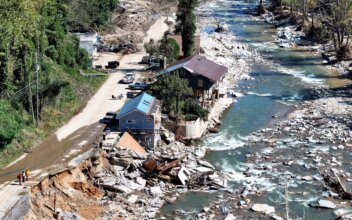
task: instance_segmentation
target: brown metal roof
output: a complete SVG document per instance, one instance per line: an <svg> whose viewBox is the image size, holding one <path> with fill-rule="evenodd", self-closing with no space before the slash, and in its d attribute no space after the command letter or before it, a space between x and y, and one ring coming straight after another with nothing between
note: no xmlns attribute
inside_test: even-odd
<svg viewBox="0 0 352 220"><path fill-rule="evenodd" d="M221 79L223 75L228 71L227 67L218 64L214 62L209 60L205 57L204 56L196 55L183 67L191 70L195 73L203 76L214 81L217 81Z"/></svg>
<svg viewBox="0 0 352 220"><path fill-rule="evenodd" d="M184 59L177 61L171 64L166 68L166 72L172 72L177 69L181 68L185 68L189 71L193 72L194 74L198 74L203 76L211 80L215 81L219 81L224 74L228 71L228 68L224 66L218 64L212 61L207 59L206 57L198 55L193 55L195 56L188 57Z"/></svg>
<svg viewBox="0 0 352 220"><path fill-rule="evenodd" d="M166 69L167 69L174 66L181 64L184 64L193 58L193 56L192 56L179 60L175 61L167 66Z"/></svg>
<svg viewBox="0 0 352 220"><path fill-rule="evenodd" d="M122 149L128 149L133 151L139 154L146 154L146 153L143 147L127 132L124 132L124 133L116 145Z"/></svg>

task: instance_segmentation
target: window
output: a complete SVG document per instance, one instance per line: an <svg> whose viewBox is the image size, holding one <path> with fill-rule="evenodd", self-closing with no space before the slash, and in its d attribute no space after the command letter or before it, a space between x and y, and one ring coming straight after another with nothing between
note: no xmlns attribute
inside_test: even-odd
<svg viewBox="0 0 352 220"><path fill-rule="evenodd" d="M202 79L198 79L198 88L203 88L203 80Z"/></svg>
<svg viewBox="0 0 352 220"><path fill-rule="evenodd" d="M137 122L134 120L127 120L127 123L130 124L135 124Z"/></svg>
<svg viewBox="0 0 352 220"><path fill-rule="evenodd" d="M151 117L147 117L147 121L152 121L154 119Z"/></svg>

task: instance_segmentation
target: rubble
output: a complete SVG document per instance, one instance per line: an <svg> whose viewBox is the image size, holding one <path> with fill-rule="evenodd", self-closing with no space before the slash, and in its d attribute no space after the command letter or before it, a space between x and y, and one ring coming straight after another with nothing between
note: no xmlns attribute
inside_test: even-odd
<svg viewBox="0 0 352 220"><path fill-rule="evenodd" d="M118 141L115 146L106 146L94 149L89 157L76 167L51 176L44 179L31 190L32 203L36 208L31 210L32 215L45 217L57 214L68 216L76 216L91 219L92 211L101 210L94 214L95 218L129 217L134 219L155 218L160 207L165 203L173 203L180 194L192 189L211 190L227 187L227 180L223 174L215 170L214 166L200 158L205 155L199 147L188 147L179 142L174 142L155 147L152 152L142 152L139 147L127 147L126 142L136 146L134 141ZM93 206L92 210L88 209L82 210L83 206ZM55 208L57 204L62 210L59 214ZM53 203L51 198L54 193L57 202ZM183 186L183 191L178 190L178 186ZM51 193L46 193L49 188Z"/></svg>

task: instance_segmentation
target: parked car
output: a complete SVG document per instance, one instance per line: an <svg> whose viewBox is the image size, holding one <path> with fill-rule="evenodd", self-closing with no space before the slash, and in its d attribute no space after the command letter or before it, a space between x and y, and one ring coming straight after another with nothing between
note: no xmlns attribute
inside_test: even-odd
<svg viewBox="0 0 352 220"><path fill-rule="evenodd" d="M128 73L118 82L124 84L129 84L133 83L133 82L135 78L134 79L134 74L132 73Z"/></svg>
<svg viewBox="0 0 352 220"><path fill-rule="evenodd" d="M138 95L140 93L138 92L127 92L127 97L128 99L132 99Z"/></svg>
<svg viewBox="0 0 352 220"><path fill-rule="evenodd" d="M137 82L133 84L128 86L129 89L138 90L143 90L147 88L148 86L148 84L141 82Z"/></svg>
<svg viewBox="0 0 352 220"><path fill-rule="evenodd" d="M151 59L151 57L149 56L144 56L140 62L138 63L141 64L149 64Z"/></svg>
<svg viewBox="0 0 352 220"><path fill-rule="evenodd" d="M104 118L103 117L103 122L107 124L113 123L117 114L115 113L117 112L107 112Z"/></svg>
<svg viewBox="0 0 352 220"><path fill-rule="evenodd" d="M123 77L119 82L119 83L124 84L129 84L133 83L134 79L133 77Z"/></svg>
<svg viewBox="0 0 352 220"><path fill-rule="evenodd" d="M108 65L104 67L107 69L116 69L119 65L120 63L117 61L112 61L108 62Z"/></svg>

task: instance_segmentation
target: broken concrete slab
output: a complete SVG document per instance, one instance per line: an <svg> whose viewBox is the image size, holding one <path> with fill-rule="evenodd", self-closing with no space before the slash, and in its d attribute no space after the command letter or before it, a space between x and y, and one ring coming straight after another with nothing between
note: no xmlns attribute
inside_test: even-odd
<svg viewBox="0 0 352 220"><path fill-rule="evenodd" d="M207 161L199 160L198 159L198 163L203 166L206 167L210 168L214 170L216 168L208 162Z"/></svg>
<svg viewBox="0 0 352 220"><path fill-rule="evenodd" d="M136 203L138 199L138 195L130 195L127 200L128 202L128 203L132 204Z"/></svg>
<svg viewBox="0 0 352 220"><path fill-rule="evenodd" d="M159 186L154 186L156 187L150 187L150 193L153 195L162 195L163 193L163 192Z"/></svg>

